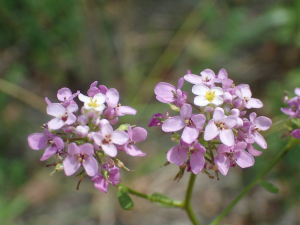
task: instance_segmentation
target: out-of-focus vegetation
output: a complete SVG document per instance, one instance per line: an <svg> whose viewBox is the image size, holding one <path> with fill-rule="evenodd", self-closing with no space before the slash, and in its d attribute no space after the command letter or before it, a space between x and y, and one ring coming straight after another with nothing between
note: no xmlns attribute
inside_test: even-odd
<svg viewBox="0 0 300 225"><path fill-rule="evenodd" d="M1 0L0 5L0 147L0 220L2 224L67 224L187 224L186 214L177 209L161 209L141 199L133 198L136 207L130 212L121 210L116 199L116 190L111 187L107 195L93 188L92 182L86 180L79 191L75 190L77 182L75 177L67 178L62 174L48 175L53 168L45 168L46 163L38 161L43 151L31 151L27 144L27 137L30 133L37 132L40 126L50 118L41 109L47 105L42 101L46 95L55 102L57 89L68 86L73 92L79 90L86 91L91 83L96 80L110 88L117 88L121 95L121 103L136 108L139 113L135 116L127 116L121 119L145 127L151 115L157 112L163 112L169 108L153 99L153 88L158 81L165 81L176 85L179 77L185 75L187 68L196 74L209 67L216 72L223 67L237 84L249 83L254 97L264 101L264 108L257 110L258 114L275 118L274 122L287 118L280 111L282 94L286 89L292 94L295 87L300 85L300 0L258 1L239 0L217 1L173 1L169 0L153 1L102 1L84 0L80 1L66 0L61 1L41 0ZM223 222L233 224L300 224L300 163L300 147L295 147L266 178L280 189L280 195L270 194L258 186L234 208ZM123 183L135 189L149 193L160 192L178 199L183 199L186 177L178 183L171 180L178 170L174 165L160 168L166 160L165 153L173 143L159 129L150 128L148 140L141 146L147 157L133 159L120 154L122 159L134 172L121 171ZM268 163L285 144L286 140L280 138L284 132L284 126L275 127L274 132L267 133L268 149L257 159L254 167L243 171L239 168L232 169L233 173L219 181L209 179L203 174L199 174L194 193L193 204L201 222L205 224L224 208L264 165ZM185 84L186 91L191 88L191 84Z"/></svg>

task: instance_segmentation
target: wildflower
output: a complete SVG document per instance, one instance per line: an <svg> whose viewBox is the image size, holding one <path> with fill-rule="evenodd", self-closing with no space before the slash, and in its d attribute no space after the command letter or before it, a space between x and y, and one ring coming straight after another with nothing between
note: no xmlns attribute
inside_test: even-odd
<svg viewBox="0 0 300 225"><path fill-rule="evenodd" d="M194 104L198 106L206 106L211 103L217 106L223 104L223 100L221 96L223 94L223 90L219 87L215 87L211 88L211 89L204 85L200 84L197 84L193 86L192 91L195 95L199 95L194 98Z"/></svg>

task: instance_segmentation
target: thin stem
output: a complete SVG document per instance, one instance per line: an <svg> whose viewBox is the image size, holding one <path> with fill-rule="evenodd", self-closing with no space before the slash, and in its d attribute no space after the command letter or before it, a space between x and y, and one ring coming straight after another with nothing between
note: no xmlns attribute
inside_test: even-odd
<svg viewBox="0 0 300 225"><path fill-rule="evenodd" d="M214 156L211 145L210 141L208 141L209 150L211 158L212 164L212 165L216 165L214 163Z"/></svg>
<svg viewBox="0 0 300 225"><path fill-rule="evenodd" d="M280 160L291 148L297 144L298 144L298 141L295 139L291 139L285 148L282 150L280 152L273 160L270 164L269 164L245 187L242 191L232 202L216 219L209 224L211 225L216 225L220 222L222 218L226 216L231 210L239 201L245 195L255 186L257 182L273 168Z"/></svg>
<svg viewBox="0 0 300 225"><path fill-rule="evenodd" d="M122 189L131 194L142 198L150 200L152 202L158 202L172 206L182 208L184 207L184 202L175 200L172 199L167 197L163 198L157 197L153 195L146 195L148 194L141 193L130 188L122 184L118 184L117 187Z"/></svg>
<svg viewBox="0 0 300 225"><path fill-rule="evenodd" d="M196 177L196 175L195 174L191 172L190 179L188 185L184 202L184 209L187 213L191 221L194 225L200 225L194 212L191 205L191 199L194 185Z"/></svg>

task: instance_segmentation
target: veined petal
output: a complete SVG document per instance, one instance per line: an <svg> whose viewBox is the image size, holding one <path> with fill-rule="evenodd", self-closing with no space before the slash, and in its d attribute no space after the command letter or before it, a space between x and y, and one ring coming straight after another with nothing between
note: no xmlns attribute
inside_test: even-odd
<svg viewBox="0 0 300 225"><path fill-rule="evenodd" d="M204 95L204 96L207 94L205 93L211 90L206 86L202 84L197 84L192 87L192 92L196 95Z"/></svg>
<svg viewBox="0 0 300 225"><path fill-rule="evenodd" d="M65 115L66 111L65 107L58 103L52 103L47 106L47 114L55 117L59 117Z"/></svg>
<svg viewBox="0 0 300 225"><path fill-rule="evenodd" d="M110 88L107 92L106 94L107 100L106 98L106 102L109 106L114 107L118 105L119 101L119 95L118 91L114 88Z"/></svg>
<svg viewBox="0 0 300 225"><path fill-rule="evenodd" d="M71 156L67 156L63 161L63 168L66 175L66 176L70 176L74 174L79 168L80 166L80 162L79 162L77 157Z"/></svg>
<svg viewBox="0 0 300 225"><path fill-rule="evenodd" d="M104 152L109 156L114 157L116 156L118 152L117 149L114 144L102 144L101 146Z"/></svg>
<svg viewBox="0 0 300 225"><path fill-rule="evenodd" d="M245 168L253 166L255 161L252 155L243 150L239 151L238 150L235 154L235 160L238 165L242 168Z"/></svg>
<svg viewBox="0 0 300 225"><path fill-rule="evenodd" d="M162 126L162 130L165 132L175 132L180 130L185 127L185 123L184 119L180 116L173 116L175 117L171 117L164 122Z"/></svg>
<svg viewBox="0 0 300 225"><path fill-rule="evenodd" d="M34 150L39 150L45 148L47 146L47 142L48 138L47 135L46 135L42 133L33 133L28 136L28 143L30 147Z"/></svg>
<svg viewBox="0 0 300 225"><path fill-rule="evenodd" d="M219 133L219 131L217 127L214 122L214 121L211 120L210 123L209 121L205 129L204 136L204 140L209 141L216 137Z"/></svg>
<svg viewBox="0 0 300 225"><path fill-rule="evenodd" d="M220 130L220 139L222 143L228 146L230 146L234 145L234 135L232 130L230 129L223 129L225 130Z"/></svg>
<svg viewBox="0 0 300 225"><path fill-rule="evenodd" d="M111 139L113 143L120 145L122 145L126 143L129 139L129 137L127 133L123 131L120 131L116 130L115 132L114 130L111 136Z"/></svg>
<svg viewBox="0 0 300 225"><path fill-rule="evenodd" d="M59 118L54 118L48 122L48 125L49 129L53 130L57 130L63 127L65 124L63 120Z"/></svg>
<svg viewBox="0 0 300 225"><path fill-rule="evenodd" d="M183 164L186 160L188 156L188 148L184 146L178 145L170 149L167 153L167 160L170 162L175 164L179 166Z"/></svg>
<svg viewBox="0 0 300 225"><path fill-rule="evenodd" d="M98 164L96 160L93 156L92 156L85 158L83 163L82 164L87 174L87 175L91 176L95 176L98 172Z"/></svg>
<svg viewBox="0 0 300 225"><path fill-rule="evenodd" d="M215 157L214 161L218 168L221 173L225 176L226 176L229 170L230 166L230 159L223 155L224 154L220 154Z"/></svg>

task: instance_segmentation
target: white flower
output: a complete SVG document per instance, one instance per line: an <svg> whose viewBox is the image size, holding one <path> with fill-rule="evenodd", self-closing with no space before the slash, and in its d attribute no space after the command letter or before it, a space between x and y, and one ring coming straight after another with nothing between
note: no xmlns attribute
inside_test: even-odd
<svg viewBox="0 0 300 225"><path fill-rule="evenodd" d="M215 87L211 88L211 89L204 85L200 84L197 84L193 86L192 91L195 95L199 95L194 98L194 104L198 106L206 106L211 103L217 106L223 104L223 100L221 96L223 94L223 90L219 87Z"/></svg>
<svg viewBox="0 0 300 225"><path fill-rule="evenodd" d="M84 102L84 108L87 110L95 109L93 110L100 112L105 108L104 102L105 104L106 98L106 96L101 93L97 93L93 98L91 97L86 96L82 94L79 94L78 97L80 101Z"/></svg>

